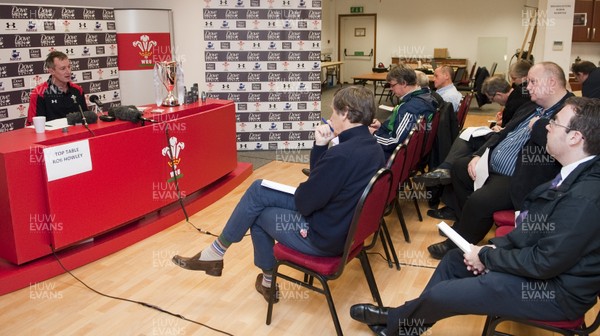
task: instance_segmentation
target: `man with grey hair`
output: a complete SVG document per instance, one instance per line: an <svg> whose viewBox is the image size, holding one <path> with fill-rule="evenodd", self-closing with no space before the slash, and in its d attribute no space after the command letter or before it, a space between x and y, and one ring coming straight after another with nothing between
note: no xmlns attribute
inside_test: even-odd
<svg viewBox="0 0 600 336"><path fill-rule="evenodd" d="M459 159L453 165L451 171L453 192L456 198L456 209L460 217L453 225L454 229L469 242L475 244L483 239L493 224L493 215L495 211L508 209L521 210L525 195L539 184L552 178L560 168L560 164L551 158L545 150L546 138L545 124L562 108L566 99L574 95L566 90L566 80L564 72L560 66L552 62L541 62L531 67L528 76L528 88L533 104L527 103L521 108L527 108L531 113L518 113L504 129L492 135L472 156ZM474 190L474 181L477 176L476 165L486 150L489 150L489 175L481 188ZM429 246L428 250L434 258L439 259L456 246L450 239Z"/></svg>
<svg viewBox="0 0 600 336"><path fill-rule="evenodd" d="M354 211L363 191L377 171L385 164L383 152L371 134L368 127L372 123L376 109L372 91L362 86L347 86L336 92L331 107L333 111L327 124L318 125L315 129L315 142L310 155L311 174L307 180L299 185L293 195L265 187L260 180L255 181L245 192L217 239L193 257L173 256L173 262L184 269L202 271L211 276L221 276L224 264L224 256L228 248L234 243L241 241L249 229L254 249L254 264L263 271L258 274L254 287L268 302L272 271L276 263L273 253L274 241L304 253L317 256L339 256L343 253L344 241L349 229ZM337 135L340 144L334 146L328 146Z"/></svg>
<svg viewBox="0 0 600 336"><path fill-rule="evenodd" d="M417 77L414 69L401 65L392 69L387 75L387 80L393 93L401 99L400 104L395 107L390 117L382 123L375 119L373 123L370 127L378 143L382 146L387 160L398 144L404 141L417 120L420 116L424 116L430 122L436 110L437 104L427 89L421 88L417 82Z"/></svg>
<svg viewBox="0 0 600 336"><path fill-rule="evenodd" d="M395 308L382 308L369 304L358 304L351 307L350 314L352 318L366 324L378 335L421 335L438 321L452 316L469 314L513 317L523 319L547 321L573 321L579 319L596 304L600 286L600 225L596 222L600 216L600 156L600 100L581 97L571 97L547 125L546 147L549 154L563 165L554 179L538 186L527 196L522 214L516 221L516 228L505 236L493 238L490 245L480 246L470 245L470 251L465 253L457 249L447 254L440 263L420 296Z"/></svg>

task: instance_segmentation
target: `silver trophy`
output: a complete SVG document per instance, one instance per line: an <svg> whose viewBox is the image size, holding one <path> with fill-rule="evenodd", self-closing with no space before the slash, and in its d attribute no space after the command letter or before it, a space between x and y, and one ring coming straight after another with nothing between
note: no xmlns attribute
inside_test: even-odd
<svg viewBox="0 0 600 336"><path fill-rule="evenodd" d="M177 81L178 63L175 61L168 61L170 62L163 61L165 62L157 62L155 63L159 81L163 84L167 92L166 97L162 101L162 106L178 106L179 102L177 96Z"/></svg>

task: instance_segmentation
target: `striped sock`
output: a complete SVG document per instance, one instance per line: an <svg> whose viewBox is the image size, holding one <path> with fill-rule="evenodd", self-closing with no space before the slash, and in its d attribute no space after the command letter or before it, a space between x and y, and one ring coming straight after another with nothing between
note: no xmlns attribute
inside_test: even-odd
<svg viewBox="0 0 600 336"><path fill-rule="evenodd" d="M223 257L228 247L224 246L224 244L219 240L221 239L215 239L215 241L201 252L200 260L209 261L219 260L223 260Z"/></svg>
<svg viewBox="0 0 600 336"><path fill-rule="evenodd" d="M272 281L272 274L270 273L263 272L262 285L263 286L269 288L271 287Z"/></svg>

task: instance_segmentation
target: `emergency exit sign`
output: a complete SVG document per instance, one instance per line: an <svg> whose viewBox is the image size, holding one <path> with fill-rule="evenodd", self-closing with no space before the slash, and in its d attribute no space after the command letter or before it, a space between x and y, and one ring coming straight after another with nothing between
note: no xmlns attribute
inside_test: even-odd
<svg viewBox="0 0 600 336"><path fill-rule="evenodd" d="M362 7L350 7L350 13L363 13L364 7L360 6Z"/></svg>

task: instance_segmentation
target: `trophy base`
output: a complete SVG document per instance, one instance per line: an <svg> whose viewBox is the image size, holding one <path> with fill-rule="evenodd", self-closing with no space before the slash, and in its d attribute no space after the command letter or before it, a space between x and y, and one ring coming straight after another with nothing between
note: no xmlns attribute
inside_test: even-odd
<svg viewBox="0 0 600 336"><path fill-rule="evenodd" d="M170 98L168 97L164 99L162 103L162 106L176 106L180 105L177 98Z"/></svg>

